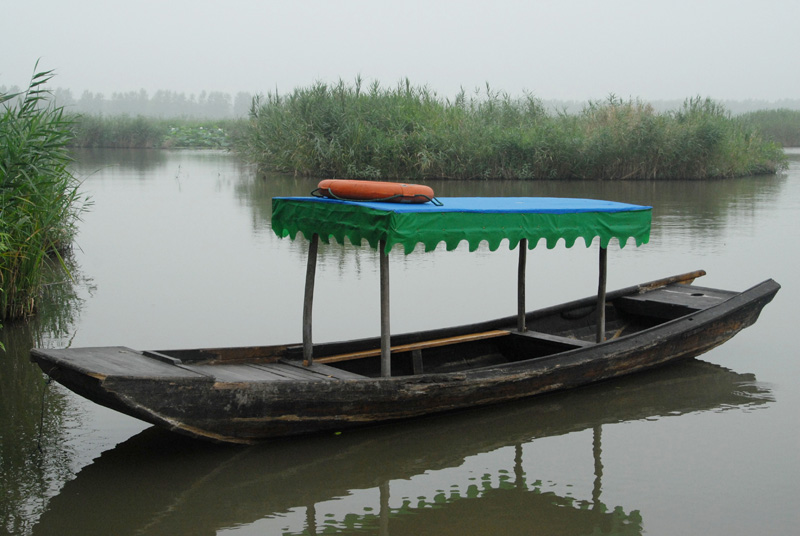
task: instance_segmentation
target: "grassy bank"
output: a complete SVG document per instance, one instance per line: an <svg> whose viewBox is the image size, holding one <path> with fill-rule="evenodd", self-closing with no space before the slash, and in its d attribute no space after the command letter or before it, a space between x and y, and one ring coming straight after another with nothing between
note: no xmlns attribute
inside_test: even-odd
<svg viewBox="0 0 800 536"><path fill-rule="evenodd" d="M776 110L763 110L740 115L739 119L749 125L761 131L766 138L773 140L785 147L800 147L800 111L784 109Z"/></svg>
<svg viewBox="0 0 800 536"><path fill-rule="evenodd" d="M603 102L589 102L579 114L549 114L539 100L531 97L517 99L489 90L469 98L463 92L453 100L441 99L428 89L404 83L390 90L374 84L364 89L359 79L354 85L320 83L284 96L272 93L254 102L249 126L239 150L263 169L314 176L377 179L414 179L437 178L602 179L720 178L775 172L786 164L780 145L764 139L752 125L732 118L721 106L708 99L689 99L675 112L657 113L649 105L633 100L625 101L612 97Z"/></svg>
<svg viewBox="0 0 800 536"><path fill-rule="evenodd" d="M125 115L108 117L99 115L81 115L73 117L75 137L69 144L74 147L89 148L205 148L221 149L230 147L233 140L244 124L243 120L228 120L206 121L183 119L160 119L141 116L132 117Z"/></svg>
<svg viewBox="0 0 800 536"><path fill-rule="evenodd" d="M78 191L78 182L67 169L70 162L67 146L72 137L72 124L65 116L62 108L52 105L51 96L43 87L53 74L48 71L35 74L29 87L13 105L9 104L16 95L0 95L0 102L4 103L0 121L0 288L0 319L10 319L23 317L34 312L43 281L43 271L47 262L60 262L63 266L62 254L70 248L77 218L85 203Z"/></svg>

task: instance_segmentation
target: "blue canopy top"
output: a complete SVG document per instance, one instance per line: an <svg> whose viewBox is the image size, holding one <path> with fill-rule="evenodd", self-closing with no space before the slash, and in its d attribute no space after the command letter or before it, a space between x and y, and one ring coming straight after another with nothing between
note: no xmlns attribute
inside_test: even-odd
<svg viewBox="0 0 800 536"><path fill-rule="evenodd" d="M456 197L438 198L442 205L437 205L431 202L421 203L396 203L360 201L350 201L316 197L297 197L293 198L275 198L280 199L309 200L313 201L354 205L384 211L398 213L459 212L484 213L523 213L556 214L595 212L607 213L651 210L650 206L642 206L612 201L576 198L528 197Z"/></svg>

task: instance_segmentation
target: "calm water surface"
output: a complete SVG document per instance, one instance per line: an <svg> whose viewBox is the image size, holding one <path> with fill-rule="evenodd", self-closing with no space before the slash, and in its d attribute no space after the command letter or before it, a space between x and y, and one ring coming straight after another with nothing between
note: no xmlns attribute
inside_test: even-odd
<svg viewBox="0 0 800 536"><path fill-rule="evenodd" d="M49 535L250 534L707 534L795 534L800 522L796 501L800 494L800 364L793 335L797 317L800 225L800 151L790 151L791 169L783 175L710 182L534 183L516 182L432 183L438 195L515 195L596 197L654 206L651 243L609 250L609 287L619 287L698 268L709 272L699 284L741 290L771 276L784 287L756 324L725 345L693 361L601 385L512 404L392 426L241 448L220 447L183 439L89 403L57 385L45 383L26 357L30 346L124 345L139 348L257 345L300 341L306 242L277 239L270 229L270 198L277 195L307 195L317 181L284 177L259 178L232 156L214 152L81 152L75 167L94 203L81 222L74 258L73 281L50 286L49 303L35 322L6 326L1 334L8 351L0 360L0 533ZM515 313L516 251L496 250L392 254L392 328L397 332L475 321ZM372 250L334 244L321 246L315 302L315 340L322 341L377 335L379 328L377 255ZM528 308L593 294L596 283L596 247L547 250L542 244L528 256Z"/></svg>

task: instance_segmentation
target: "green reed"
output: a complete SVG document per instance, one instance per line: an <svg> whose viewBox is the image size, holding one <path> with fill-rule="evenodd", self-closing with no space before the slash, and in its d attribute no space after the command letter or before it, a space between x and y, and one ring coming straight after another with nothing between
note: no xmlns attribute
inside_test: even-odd
<svg viewBox="0 0 800 536"><path fill-rule="evenodd" d="M481 178L556 179L602 179L717 178L776 172L786 164L780 146L764 139L754 127L733 119L721 106L708 99L688 99L679 111L657 114L651 106L635 100L624 101L613 96L605 101L588 103L580 114L548 113L539 100L529 96L514 98L488 88L469 97L463 91L452 100L440 98L427 88L412 86L407 80L388 90L375 83L366 88L358 78L354 85L318 83L283 96L273 92L253 101L249 126L238 147L242 154L265 170L314 176L370 179Z"/></svg>
<svg viewBox="0 0 800 536"><path fill-rule="evenodd" d="M739 119L749 125L758 129L763 132L764 136L775 141L785 147L800 147L800 110L779 109L775 110L762 110L741 115Z"/></svg>
<svg viewBox="0 0 800 536"><path fill-rule="evenodd" d="M87 148L132 148L136 149L169 148L229 148L232 139L244 124L244 120L218 120L164 119L140 116L131 117L126 115L114 116L90 115L81 115L73 117L75 136L69 146Z"/></svg>
<svg viewBox="0 0 800 536"><path fill-rule="evenodd" d="M43 87L53 76L52 71L34 73L27 91L17 95L0 95L3 111L0 115L0 289L0 319L11 319L31 315L36 307L36 300L41 290L44 264L51 261L59 262L64 266L61 255L70 248L77 219L86 202L78 191L79 182L67 169L71 162L67 146L72 137L72 123L64 114L63 108L52 105L51 94Z"/></svg>

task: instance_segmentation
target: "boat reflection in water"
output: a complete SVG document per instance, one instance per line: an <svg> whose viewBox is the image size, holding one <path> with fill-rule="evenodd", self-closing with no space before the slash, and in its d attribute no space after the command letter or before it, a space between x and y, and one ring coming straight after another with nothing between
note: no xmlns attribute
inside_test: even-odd
<svg viewBox="0 0 800 536"><path fill-rule="evenodd" d="M336 435L310 436L247 447L211 445L151 428L106 452L84 469L51 500L32 534L149 534L211 535L231 528L240 533L320 534L326 533L419 534L483 534L535 532L545 534L642 534L645 522L634 505L610 507L602 503L601 425L752 406L772 401L771 392L748 374L739 374L696 359L583 389L503 405ZM593 444L586 446L594 455L594 483L591 498L577 499L547 491L540 480L523 471L523 446L538 439L593 429ZM478 462L487 472L476 476L461 467Z"/></svg>

